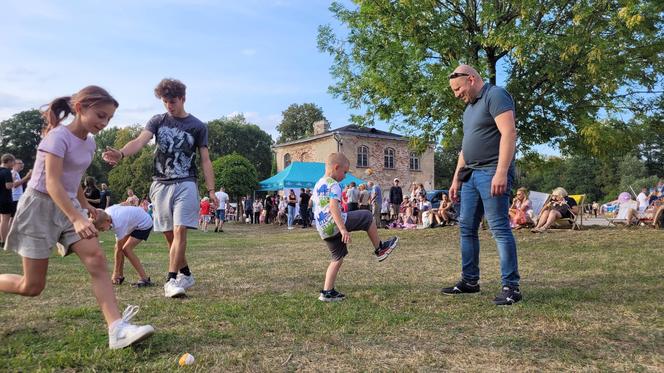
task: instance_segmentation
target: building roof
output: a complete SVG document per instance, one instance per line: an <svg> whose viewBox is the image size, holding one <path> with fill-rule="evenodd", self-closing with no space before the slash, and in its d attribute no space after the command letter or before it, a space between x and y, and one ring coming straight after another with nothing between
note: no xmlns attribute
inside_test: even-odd
<svg viewBox="0 0 664 373"><path fill-rule="evenodd" d="M304 138L288 142L274 145L273 148L275 148L312 141L334 135L334 134L345 135L369 137L390 139L395 140L408 141L408 139L401 135L388 132L369 127L365 127L351 124L324 132L320 134L314 135Z"/></svg>

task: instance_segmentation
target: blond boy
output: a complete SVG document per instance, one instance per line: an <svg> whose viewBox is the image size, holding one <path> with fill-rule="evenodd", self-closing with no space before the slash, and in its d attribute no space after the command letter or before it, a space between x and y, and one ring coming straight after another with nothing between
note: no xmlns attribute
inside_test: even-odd
<svg viewBox="0 0 664 373"><path fill-rule="evenodd" d="M116 240L114 257L115 261L112 279L113 284L120 285L124 282L123 272L124 266L124 257L126 256L139 275L139 280L131 286L140 287L145 287L154 285L146 274L145 270L136 254L135 255L134 250L141 241L146 241L148 238L153 225L151 216L140 207L134 206L113 205L105 210L97 209L97 216L94 222L95 227L100 231L113 230L116 236Z"/></svg>
<svg viewBox="0 0 664 373"><path fill-rule="evenodd" d="M326 243L330 251L332 260L327 269L324 286L320 293L319 300L326 302L342 301L345 295L336 291L334 285L339 270L343 262L343 258L348 254L347 246L351 241L350 232L362 230L366 231L374 247L374 253L379 261L384 261L397 246L399 238L393 237L384 242L380 241L377 229L370 211L366 210L359 210L343 213L340 207L341 189L339 182L343 180L349 169L350 162L342 153L332 153L327 157L325 175L315 184L312 197L316 227L321 237Z"/></svg>

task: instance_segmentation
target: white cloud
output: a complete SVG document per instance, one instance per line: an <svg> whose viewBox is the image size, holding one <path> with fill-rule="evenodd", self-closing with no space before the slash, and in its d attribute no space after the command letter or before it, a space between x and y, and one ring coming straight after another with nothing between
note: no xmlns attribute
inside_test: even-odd
<svg viewBox="0 0 664 373"><path fill-rule="evenodd" d="M253 56L257 54L257 50L255 49L250 48L246 48L241 50L241 54L245 56Z"/></svg>

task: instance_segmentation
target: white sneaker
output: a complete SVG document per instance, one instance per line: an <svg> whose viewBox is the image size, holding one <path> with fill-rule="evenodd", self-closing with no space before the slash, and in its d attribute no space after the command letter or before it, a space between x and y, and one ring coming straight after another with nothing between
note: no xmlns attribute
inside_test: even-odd
<svg viewBox="0 0 664 373"><path fill-rule="evenodd" d="M175 279L170 278L169 281L165 283L164 288L165 293L165 297L174 298L176 298L181 297L185 295L185 289L179 285L178 281Z"/></svg>
<svg viewBox="0 0 664 373"><path fill-rule="evenodd" d="M151 336L155 330L151 325L146 325L140 326L129 323L129 322L138 311L140 307L129 305L123 313L121 321L109 332L109 349L121 349L141 341Z"/></svg>
<svg viewBox="0 0 664 373"><path fill-rule="evenodd" d="M178 273L177 278L178 286L186 290L193 286L195 283L195 279L193 275L193 274L187 276L181 273Z"/></svg>

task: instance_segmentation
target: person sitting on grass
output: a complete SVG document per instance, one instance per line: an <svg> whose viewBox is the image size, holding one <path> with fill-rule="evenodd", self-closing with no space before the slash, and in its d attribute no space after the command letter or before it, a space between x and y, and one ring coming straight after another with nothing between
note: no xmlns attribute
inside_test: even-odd
<svg viewBox="0 0 664 373"><path fill-rule="evenodd" d="M563 187L559 187L553 190L549 201L545 204L540 213L537 226L530 231L534 233L541 233L547 230L556 220L564 218L570 218L578 213L578 207L576 201L568 196L567 192Z"/></svg>
<svg viewBox="0 0 664 373"><path fill-rule="evenodd" d="M385 241L380 241L377 229L371 212L367 210L357 210L343 213L340 206L341 190L339 183L345 176L349 169L350 161L341 153L332 153L326 158L325 174L316 184L313 190L313 202L316 227L321 237L325 242L330 250L332 259L326 271L324 286L321 291L318 300L326 302L342 301L345 295L335 290L334 286L337 274L343 262L344 257L348 254L347 246L351 241L350 232L362 230L367 232L374 248L374 252L379 262L385 260L397 246L399 238L393 237Z"/></svg>
<svg viewBox="0 0 664 373"><path fill-rule="evenodd" d="M454 221L454 209L453 204L451 200L447 194L443 193L441 199L439 207L433 216L434 220L434 227L449 225Z"/></svg>
<svg viewBox="0 0 664 373"><path fill-rule="evenodd" d="M139 280L131 285L135 287L146 287L154 285L146 273L139 259L133 251L141 241L147 241L153 226L152 219L141 207L131 206L113 205L105 210L97 209L97 216L93 221L96 228L100 231L104 231L113 230L116 237L116 242L114 250L114 256L115 260L112 278L112 283L116 285L121 285L124 281L123 271L124 269L124 257L126 256L139 275Z"/></svg>

